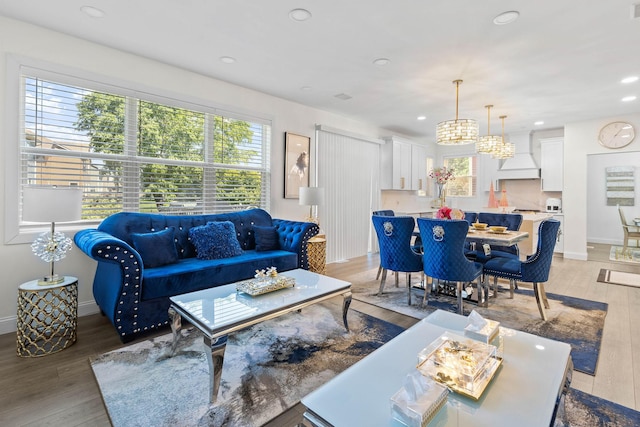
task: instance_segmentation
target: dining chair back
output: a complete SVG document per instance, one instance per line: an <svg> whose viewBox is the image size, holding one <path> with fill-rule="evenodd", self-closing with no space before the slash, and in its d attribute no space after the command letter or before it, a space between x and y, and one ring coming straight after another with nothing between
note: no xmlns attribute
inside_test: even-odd
<svg viewBox="0 0 640 427"><path fill-rule="evenodd" d="M524 261L516 259L501 257L491 259L484 264L484 273L486 277L493 276L496 284L498 276L510 280L510 286L511 298L513 298L513 292L515 281L533 283L534 292L541 316L545 321L547 319L545 308L549 309L549 305L544 287L544 283L548 280L553 257L554 249L557 239L560 222L551 218L540 223L538 231L538 242L536 252Z"/></svg>
<svg viewBox="0 0 640 427"><path fill-rule="evenodd" d="M382 275L378 296L383 293L388 270L407 273L408 302L411 304L411 273L416 272L421 272L421 277L423 268L422 261L422 255L411 250L411 241L416 222L412 216L386 216L372 215L372 221L379 241L380 253L380 265L382 269Z"/></svg>
<svg viewBox="0 0 640 427"><path fill-rule="evenodd" d="M627 223L624 213L621 207L619 205L617 206L623 229L623 234L624 238L623 249L626 250L629 244L629 240L636 240L636 246L640 246L640 227L634 224Z"/></svg>
<svg viewBox="0 0 640 427"><path fill-rule="evenodd" d="M424 249L423 260L424 274L438 280L456 283L458 304L458 312L463 314L463 305L462 298L463 284L472 282L482 276L482 265L466 258L464 251L464 245L469 226L467 220L455 220L424 218L418 218L417 221ZM478 292L483 292L480 282L477 287Z"/></svg>
<svg viewBox="0 0 640 427"><path fill-rule="evenodd" d="M515 231L519 230L522 224L523 220L522 214L506 213L480 212L478 215L478 222L482 223L486 223L490 226L505 226L509 230ZM491 258L500 256L504 257L519 258L519 248L517 244L510 246L502 246L490 245L491 252L491 256L486 256L482 250L478 250L476 253L476 261L481 262L485 262Z"/></svg>
<svg viewBox="0 0 640 427"><path fill-rule="evenodd" d="M373 215L382 216L395 216L395 212L392 210L380 210L376 211L371 212ZM381 274L383 270L382 266L380 265L379 265L376 277L376 280L379 280ZM396 274L396 287L398 283L397 273Z"/></svg>
<svg viewBox="0 0 640 427"><path fill-rule="evenodd" d="M379 210L377 211L373 211L373 215L382 216L395 216L395 212L392 210Z"/></svg>

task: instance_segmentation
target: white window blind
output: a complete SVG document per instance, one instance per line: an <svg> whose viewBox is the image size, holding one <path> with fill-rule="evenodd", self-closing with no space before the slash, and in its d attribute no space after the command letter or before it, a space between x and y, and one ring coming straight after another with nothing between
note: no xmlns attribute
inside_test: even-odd
<svg viewBox="0 0 640 427"><path fill-rule="evenodd" d="M238 119L210 108L153 96L153 101L134 96L117 87L110 88L101 83L98 91L91 82L78 79L70 84L68 75L56 82L48 72L46 79L39 77L37 71L29 70L22 73L20 160L21 186L30 185L80 186L83 190L83 220L99 220L118 211L160 212L183 215L187 214L225 212L255 206L269 209L270 193L270 123L260 119Z"/></svg>
<svg viewBox="0 0 640 427"><path fill-rule="evenodd" d="M446 192L447 196L471 197L476 195L477 179L477 156L466 156L464 157L447 157L443 159L444 166L453 171L455 179L449 181L446 185Z"/></svg>
<svg viewBox="0 0 640 427"><path fill-rule="evenodd" d="M372 207L378 207L380 203L380 184L379 180L380 170L380 145L352 135L345 134L335 130L326 131L319 129L316 134L318 150L318 187L325 187L325 204L319 207L320 224L327 237L327 262L332 262L349 259L368 254L371 249L373 239L371 221Z"/></svg>

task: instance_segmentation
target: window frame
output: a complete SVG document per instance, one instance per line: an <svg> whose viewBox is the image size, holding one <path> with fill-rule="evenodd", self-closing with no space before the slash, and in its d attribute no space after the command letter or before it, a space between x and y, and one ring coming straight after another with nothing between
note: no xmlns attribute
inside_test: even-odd
<svg viewBox="0 0 640 427"><path fill-rule="evenodd" d="M468 198L472 198L477 197L478 189L478 156L475 154L462 154L458 155L443 156L443 165L449 169L451 169L448 165L448 161L452 159L462 159L460 158L470 159L472 166L472 170L473 174L463 176L466 178L470 178L472 181L472 185L471 194L461 195L456 195L452 194L447 191L447 197ZM454 175L457 179L460 175L456 174L454 169Z"/></svg>
<svg viewBox="0 0 640 427"><path fill-rule="evenodd" d="M58 83L91 89L169 106L191 110L235 120L247 121L254 125L262 125L264 141L261 145L262 160L259 168L248 168L241 165L224 165L239 170L247 169L257 171L263 175L261 190L263 207L269 211L271 199L270 191L271 175L271 141L273 129L273 118L266 115L243 112L235 112L211 102L185 95L180 95L158 88L146 88L136 84L137 89L133 89L134 84L80 70L9 54L7 62L5 109L6 113L5 140L5 183L5 244L31 243L39 233L50 230L49 224L21 224L21 185L22 181L21 164L22 149L20 145L22 131L23 117L21 109L26 94L22 82L23 76L28 75ZM68 233L73 233L81 229L98 225L103 219L96 219L56 225L56 229ZM223 165L216 163L205 157L204 162L216 168Z"/></svg>

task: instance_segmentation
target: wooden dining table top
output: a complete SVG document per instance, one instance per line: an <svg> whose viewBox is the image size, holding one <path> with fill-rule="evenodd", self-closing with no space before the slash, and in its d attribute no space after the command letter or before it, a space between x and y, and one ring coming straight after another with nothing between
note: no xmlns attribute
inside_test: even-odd
<svg viewBox="0 0 640 427"><path fill-rule="evenodd" d="M489 230L478 230L470 227L466 238L468 241L472 241L484 243L487 243L498 246L512 246L529 237L529 233L525 231L521 231L507 230L503 233L499 233Z"/></svg>

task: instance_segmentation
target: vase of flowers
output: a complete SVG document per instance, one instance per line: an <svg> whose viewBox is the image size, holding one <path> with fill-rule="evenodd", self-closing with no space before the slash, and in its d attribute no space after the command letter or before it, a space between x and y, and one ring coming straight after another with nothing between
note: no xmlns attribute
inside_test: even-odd
<svg viewBox="0 0 640 427"><path fill-rule="evenodd" d="M464 219L465 215L461 209L455 208L451 208L447 206L442 206L436 213L436 219Z"/></svg>
<svg viewBox="0 0 640 427"><path fill-rule="evenodd" d="M452 170L445 167L439 167L432 169L429 173L429 177L433 179L435 182L437 190L437 199L434 200L436 207L444 207L446 203L445 196L445 186L448 181L455 179L455 177Z"/></svg>

